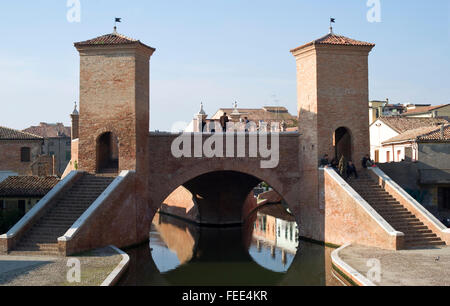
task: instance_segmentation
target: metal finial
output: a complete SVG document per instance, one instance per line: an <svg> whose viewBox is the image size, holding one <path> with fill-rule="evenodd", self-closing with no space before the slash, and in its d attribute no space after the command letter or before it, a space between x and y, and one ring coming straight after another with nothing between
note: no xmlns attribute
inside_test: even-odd
<svg viewBox="0 0 450 306"><path fill-rule="evenodd" d="M201 115L206 115L206 111L205 113L203 106L203 102L201 102L201 107L199 113Z"/></svg>
<svg viewBox="0 0 450 306"><path fill-rule="evenodd" d="M77 109L77 103L75 100L74 105L74 109L72 114L74 115L78 115L79 113Z"/></svg>

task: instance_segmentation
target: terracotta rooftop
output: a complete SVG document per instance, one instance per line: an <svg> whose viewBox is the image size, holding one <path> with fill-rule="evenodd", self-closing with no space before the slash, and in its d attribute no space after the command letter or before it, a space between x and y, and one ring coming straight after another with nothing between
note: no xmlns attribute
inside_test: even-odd
<svg viewBox="0 0 450 306"><path fill-rule="evenodd" d="M29 133L5 127L0 126L0 140L42 140L42 137Z"/></svg>
<svg viewBox="0 0 450 306"><path fill-rule="evenodd" d="M357 46L364 46L373 47L376 45L375 44L362 41L355 40L344 36L333 34L335 33L330 33L318 39L291 50L291 52L294 52L308 46L317 45L336 45Z"/></svg>
<svg viewBox="0 0 450 306"><path fill-rule="evenodd" d="M399 142L408 142L412 141L427 142L450 142L450 125L444 125L444 133L442 136L441 127L431 126L419 128L407 131L382 143L387 144Z"/></svg>
<svg viewBox="0 0 450 306"><path fill-rule="evenodd" d="M426 113L442 108L448 106L450 106L450 104L444 104L446 105L430 106L418 107L414 109L407 110L404 114L405 115L413 114Z"/></svg>
<svg viewBox="0 0 450 306"><path fill-rule="evenodd" d="M450 122L443 118L414 118L399 116L393 116L391 117L380 117L379 120L380 120L393 129L398 133L403 133L409 130L412 130L420 128L429 127L435 128L441 124L446 124Z"/></svg>
<svg viewBox="0 0 450 306"><path fill-rule="evenodd" d="M150 49L154 51L155 49L149 46L144 44L138 40L130 38L116 32L112 33L101 36L88 40L74 43L75 47L90 46L96 46L119 45L129 45L138 44Z"/></svg>
<svg viewBox="0 0 450 306"><path fill-rule="evenodd" d="M65 126L61 123L52 124L44 123L40 123L40 125L38 126L32 126L28 128L23 130L23 132L31 133L32 134L37 135L44 138L69 137L70 139L71 135L71 128Z"/></svg>
<svg viewBox="0 0 450 306"><path fill-rule="evenodd" d="M6 179L0 183L0 196L7 197L42 197L46 195L60 180L56 177L46 177L24 176L11 176Z"/></svg>

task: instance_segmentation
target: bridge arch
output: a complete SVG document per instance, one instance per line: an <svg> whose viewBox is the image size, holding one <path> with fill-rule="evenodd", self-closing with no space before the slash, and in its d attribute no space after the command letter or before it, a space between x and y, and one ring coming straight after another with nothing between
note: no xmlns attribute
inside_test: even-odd
<svg viewBox="0 0 450 306"><path fill-rule="evenodd" d="M202 188L201 184L206 184L213 179L228 179L228 184L233 184L233 180L238 181L238 185L233 185L235 191L237 186L243 191L247 188L246 196L250 193L251 189L256 186L259 182L265 182L273 188L282 197L289 207L292 212L298 212L298 193L294 192L292 186L286 185L273 169L264 169L253 167L243 167L243 164L224 159L219 161L216 159L208 159L190 167L182 167L178 169L171 174L169 179L162 188L150 188L150 196L153 213L156 213L165 199L180 186L184 186L194 194ZM235 208L242 212L242 206L244 201L242 201L241 206ZM238 223L227 220L223 224L232 223ZM207 186L202 186L206 189L211 188L211 183ZM227 198L224 201L233 199ZM231 213L229 212L222 211L225 213Z"/></svg>

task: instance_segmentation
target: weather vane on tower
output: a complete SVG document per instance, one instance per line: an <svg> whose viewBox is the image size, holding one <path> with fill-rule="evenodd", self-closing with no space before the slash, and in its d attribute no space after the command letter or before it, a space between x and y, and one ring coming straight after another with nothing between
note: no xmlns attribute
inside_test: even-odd
<svg viewBox="0 0 450 306"><path fill-rule="evenodd" d="M333 34L333 30L332 23L335 23L335 18L330 17L330 34Z"/></svg>
<svg viewBox="0 0 450 306"><path fill-rule="evenodd" d="M117 33L117 23L121 23L121 19L123 18L117 18L116 16L115 20L114 31L114 33Z"/></svg>

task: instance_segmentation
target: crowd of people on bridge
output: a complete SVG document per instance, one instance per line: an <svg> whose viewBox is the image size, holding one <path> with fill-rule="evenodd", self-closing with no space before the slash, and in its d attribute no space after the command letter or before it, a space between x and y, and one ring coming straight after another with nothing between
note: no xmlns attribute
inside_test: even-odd
<svg viewBox="0 0 450 306"><path fill-rule="evenodd" d="M321 159L319 163L319 167L332 168L342 176L343 178L347 179L353 176L358 179L358 174L355 165L352 160L348 160L342 155L340 159L334 158L329 162L329 155L325 154ZM361 161L362 168L365 169L375 166L375 163L371 160L368 154L363 157Z"/></svg>

